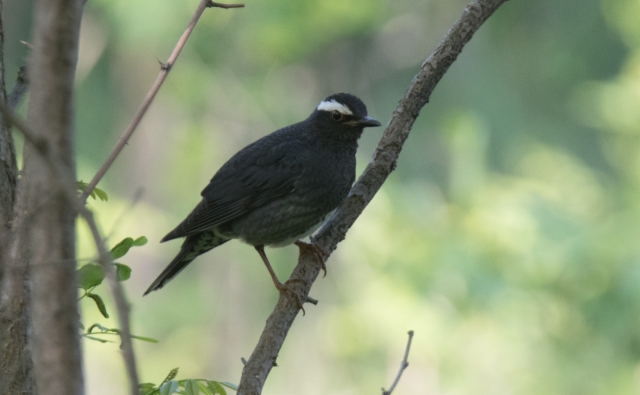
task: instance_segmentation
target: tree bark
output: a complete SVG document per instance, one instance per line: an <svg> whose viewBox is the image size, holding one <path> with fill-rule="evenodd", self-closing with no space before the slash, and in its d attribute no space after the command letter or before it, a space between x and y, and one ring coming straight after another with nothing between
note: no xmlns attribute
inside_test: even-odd
<svg viewBox="0 0 640 395"><path fill-rule="evenodd" d="M0 114L0 395L33 394L34 381L31 356L28 344L27 332L29 323L28 295L26 283L26 259L24 253L19 255L18 251L24 252L23 245L13 244L19 240L12 237L12 230L18 174L14 142L9 124ZM0 0L0 99L6 102L7 96L5 81L4 54L3 5ZM23 91L16 94L14 106L19 102ZM13 252L8 251L14 246ZM20 263L17 257L21 257Z"/></svg>
<svg viewBox="0 0 640 395"><path fill-rule="evenodd" d="M28 235L26 226L22 226L17 234L13 229L5 234L10 241L5 243L1 256L4 273L1 279L0 288L0 395L29 395L34 394L34 378L33 365L28 340L29 318L29 297L28 274L27 247ZM24 212L25 204L20 204L16 212Z"/></svg>
<svg viewBox="0 0 640 395"><path fill-rule="evenodd" d="M17 201L26 208L15 215L15 235L19 238L15 244L19 246L24 236L28 241L22 251L27 253L31 286L31 345L37 393L52 395L84 394L81 350L78 327L79 317L75 271L75 213L52 170L34 147L25 143L23 178L19 187ZM83 0L37 0L35 7L33 42L34 47L28 68L31 91L26 120L33 131L47 141L53 155L70 177L75 178L73 117L73 89Z"/></svg>

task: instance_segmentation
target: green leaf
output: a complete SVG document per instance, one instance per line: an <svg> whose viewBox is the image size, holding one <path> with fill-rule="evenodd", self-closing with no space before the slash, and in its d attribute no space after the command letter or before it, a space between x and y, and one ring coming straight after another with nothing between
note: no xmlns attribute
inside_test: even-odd
<svg viewBox="0 0 640 395"><path fill-rule="evenodd" d="M140 336L135 335L131 335L131 337L135 339L152 343L157 343L160 341L158 340L153 338Z"/></svg>
<svg viewBox="0 0 640 395"><path fill-rule="evenodd" d="M178 388L179 384L177 381L170 380L172 381L169 381L165 382L160 386L159 391L161 395L170 395L176 392Z"/></svg>
<svg viewBox="0 0 640 395"><path fill-rule="evenodd" d="M87 296L94 300L100 312L105 318L109 318L109 316L106 310L106 307L102 299L99 295L90 293L88 293Z"/></svg>
<svg viewBox="0 0 640 395"><path fill-rule="evenodd" d="M158 392L154 383L142 383L138 385L140 390L141 395L150 395L156 392Z"/></svg>
<svg viewBox="0 0 640 395"><path fill-rule="evenodd" d="M141 236L134 240L133 245L134 246L142 246L146 244L147 244L148 240L145 236Z"/></svg>
<svg viewBox="0 0 640 395"><path fill-rule="evenodd" d="M199 380L198 379L198 384L201 392L205 395L215 395L215 392L212 392L210 388L204 383Z"/></svg>
<svg viewBox="0 0 640 395"><path fill-rule="evenodd" d="M107 193L103 190L96 187L92 192L91 194L94 199L95 199L95 194L102 201L108 201L108 197Z"/></svg>
<svg viewBox="0 0 640 395"><path fill-rule="evenodd" d="M84 324L81 322L79 322L79 326L81 330L82 328L84 331L85 327Z"/></svg>
<svg viewBox="0 0 640 395"><path fill-rule="evenodd" d="M209 391L214 395L217 393L217 389L215 386L216 382L215 381L211 381L207 380L206 383L207 386Z"/></svg>
<svg viewBox="0 0 640 395"><path fill-rule="evenodd" d="M173 369L172 369L167 376L163 381L163 383L173 380L176 377L179 370L179 368L177 367Z"/></svg>
<svg viewBox="0 0 640 395"><path fill-rule="evenodd" d="M96 187L90 192L90 196L94 199L99 198L103 201L107 201L108 197L107 193L103 190ZM79 191L84 192L88 186L90 184L83 182L81 179L80 181L76 181L76 186Z"/></svg>
<svg viewBox="0 0 640 395"><path fill-rule="evenodd" d="M133 246L141 246L146 244L148 240L145 236L141 236L134 240L133 238L129 237L124 239L111 249L111 252L113 256L113 259L117 259L125 255L129 250Z"/></svg>
<svg viewBox="0 0 640 395"><path fill-rule="evenodd" d="M117 273L118 281L124 281L129 279L130 278L132 269L128 266L120 263L113 263L115 264Z"/></svg>
<svg viewBox="0 0 640 395"><path fill-rule="evenodd" d="M238 385L232 383L226 382L219 382L219 384L223 385L236 391L238 390Z"/></svg>
<svg viewBox="0 0 640 395"><path fill-rule="evenodd" d="M215 381L207 381L207 384L214 394L226 395L226 391L223 386L219 383Z"/></svg>
<svg viewBox="0 0 640 395"><path fill-rule="evenodd" d="M117 259L125 255L131 247L132 246L134 241L131 237L127 237L117 244L111 250L111 254L112 252L113 259Z"/></svg>
<svg viewBox="0 0 640 395"><path fill-rule="evenodd" d="M104 269L100 265L91 263L85 265L78 269L76 271L77 280L79 285L82 289L87 290L91 289L91 288L101 284L105 277Z"/></svg>
<svg viewBox="0 0 640 395"><path fill-rule="evenodd" d="M192 379L188 379L184 385L185 391L185 395L199 395L200 393L200 389L197 381Z"/></svg>

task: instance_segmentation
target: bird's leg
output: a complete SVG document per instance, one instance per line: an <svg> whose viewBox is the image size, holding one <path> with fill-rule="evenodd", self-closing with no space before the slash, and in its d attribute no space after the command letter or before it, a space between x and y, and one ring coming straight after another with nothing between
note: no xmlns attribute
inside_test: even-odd
<svg viewBox="0 0 640 395"><path fill-rule="evenodd" d="M299 281L304 282L304 280L298 279L290 280L284 284L280 282L275 273L264 251L264 245L259 245L254 247L257 251L261 257L264 263L268 270L274 284L280 293L286 293L293 296L293 299L296 303L299 309L301 309L304 316L305 312L303 304L301 299L297 292L290 287L287 283L294 281Z"/></svg>
<svg viewBox="0 0 640 395"><path fill-rule="evenodd" d="M325 263L329 255L329 253L317 243L313 242L311 243L307 243L299 240L294 243L299 248L301 256L306 250L311 250L312 253L314 253L321 265L321 269L322 269L324 273L323 277L326 277L327 271Z"/></svg>

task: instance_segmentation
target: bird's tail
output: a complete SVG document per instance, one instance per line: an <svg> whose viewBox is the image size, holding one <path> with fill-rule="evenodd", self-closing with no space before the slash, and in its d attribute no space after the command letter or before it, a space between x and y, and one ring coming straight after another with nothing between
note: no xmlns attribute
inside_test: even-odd
<svg viewBox="0 0 640 395"><path fill-rule="evenodd" d="M156 279L145 292L143 296L162 287L179 273L198 256L230 240L230 239L219 235L211 230L188 236L183 243L179 253Z"/></svg>

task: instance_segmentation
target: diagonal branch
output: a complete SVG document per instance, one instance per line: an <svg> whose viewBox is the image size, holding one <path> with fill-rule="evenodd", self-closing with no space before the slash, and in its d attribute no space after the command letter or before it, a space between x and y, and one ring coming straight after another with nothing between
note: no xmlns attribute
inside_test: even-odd
<svg viewBox="0 0 640 395"><path fill-rule="evenodd" d="M326 251L331 252L335 250L338 243L344 239L347 232L396 166L396 162L405 141L422 107L427 103L434 88L478 29L506 0L473 0L448 32L442 41L422 65L393 113L392 117L383 134L371 161L346 198L329 221L321 228L313 239ZM276 359L289 330L298 312L298 307L288 298L282 295L269 318L256 347L244 367L237 395L256 395L260 394L270 370L275 365ZM320 268L314 254L309 252L302 255L290 278L303 280L290 285L305 299L318 275Z"/></svg>
<svg viewBox="0 0 640 395"><path fill-rule="evenodd" d="M179 40L166 63L161 63L161 69L155 81L144 99L135 115L109 156L85 189L81 196L82 201L85 201L115 161L143 118L159 90L175 63L199 19L207 8L213 7L226 9L235 8L242 8L245 4L224 4L213 2L209 0L201 0L188 25Z"/></svg>

